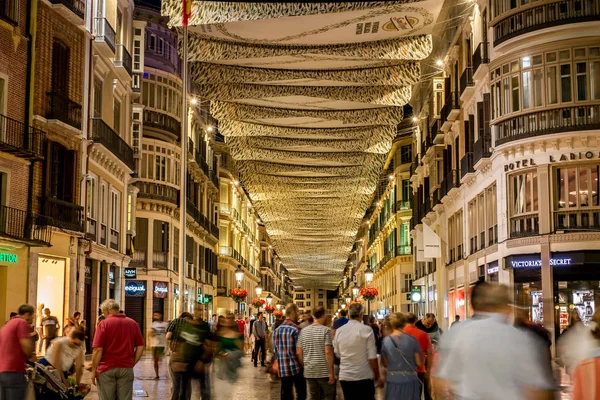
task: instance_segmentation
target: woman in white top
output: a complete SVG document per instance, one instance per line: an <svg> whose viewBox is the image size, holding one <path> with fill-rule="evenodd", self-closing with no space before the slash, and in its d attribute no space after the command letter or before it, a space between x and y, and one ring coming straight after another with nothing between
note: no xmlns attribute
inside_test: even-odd
<svg viewBox="0 0 600 400"><path fill-rule="evenodd" d="M59 372L61 379L65 385L68 385L67 378L75 365L75 379L78 386L82 378L84 355L81 347L85 337L84 331L77 329L73 329L68 337L63 337L55 339L47 351L45 357L38 362L47 366L51 366Z"/></svg>

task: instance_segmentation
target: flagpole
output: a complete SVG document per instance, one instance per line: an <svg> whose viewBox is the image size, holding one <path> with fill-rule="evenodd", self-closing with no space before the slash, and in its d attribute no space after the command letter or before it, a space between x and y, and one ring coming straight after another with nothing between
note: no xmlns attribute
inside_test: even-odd
<svg viewBox="0 0 600 400"><path fill-rule="evenodd" d="M188 56L188 28L186 22L183 27L183 44L182 77L183 97L182 95L181 144L180 191L180 212L179 263L178 267L179 293L178 306L180 313L184 311L184 300L186 291L185 286L185 266L187 265L186 254L186 222L187 212L186 208L187 202L187 171L188 139L188 74L187 70ZM195 294L189 293L189 299L192 299Z"/></svg>

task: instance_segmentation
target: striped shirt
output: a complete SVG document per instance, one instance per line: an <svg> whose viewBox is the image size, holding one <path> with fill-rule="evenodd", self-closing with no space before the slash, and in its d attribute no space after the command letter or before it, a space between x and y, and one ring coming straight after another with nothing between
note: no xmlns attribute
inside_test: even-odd
<svg viewBox="0 0 600 400"><path fill-rule="evenodd" d="M273 353L278 362L278 371L280 377L287 377L296 375L301 372L301 366L297 357L296 350L296 346L299 334L299 329L292 321L286 320L283 324L278 327L273 334Z"/></svg>
<svg viewBox="0 0 600 400"><path fill-rule="evenodd" d="M317 324L312 324L302 329L300 335L298 343L298 347L302 348L303 352L304 366L304 378L328 378L329 372L325 351L326 346L333 347L331 330L323 325Z"/></svg>

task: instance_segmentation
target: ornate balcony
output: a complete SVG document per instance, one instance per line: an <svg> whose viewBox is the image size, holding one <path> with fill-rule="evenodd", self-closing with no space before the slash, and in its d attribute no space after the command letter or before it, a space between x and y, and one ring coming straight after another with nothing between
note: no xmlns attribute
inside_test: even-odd
<svg viewBox="0 0 600 400"><path fill-rule="evenodd" d="M0 236L1 236L25 243L31 246L50 246L52 230L48 225L51 225L46 217L30 213L26 211L4 206L0 206Z"/></svg>
<svg viewBox="0 0 600 400"><path fill-rule="evenodd" d="M462 99L462 97L468 89L473 87L474 86L473 75L473 68L471 67L466 67L462 74L461 73L460 82L460 95Z"/></svg>
<svg viewBox="0 0 600 400"><path fill-rule="evenodd" d="M460 161L461 170L461 180L465 178L468 174L470 174L474 173L474 170L473 153L468 151Z"/></svg>
<svg viewBox="0 0 600 400"><path fill-rule="evenodd" d="M141 199L145 199L161 201L173 204L179 207L179 201L180 191L172 187L161 183L141 181L138 181L134 184L139 190L137 197Z"/></svg>
<svg viewBox="0 0 600 400"><path fill-rule="evenodd" d="M177 138L179 138L181 134L181 125L179 121L172 117L168 115L161 112L150 110L144 110L144 122L143 120L144 127L148 127L157 129L162 130L168 132L172 134Z"/></svg>
<svg viewBox="0 0 600 400"><path fill-rule="evenodd" d="M8 117L4 115L0 114L0 151L13 154L15 156L30 160L44 160L44 146L46 139L46 133L36 128L30 127L23 123Z"/></svg>
<svg viewBox="0 0 600 400"><path fill-rule="evenodd" d="M92 139L96 144L100 144L107 148L110 151L130 169L134 171L134 158L133 149L111 128L100 118L92 118Z"/></svg>
<svg viewBox="0 0 600 400"><path fill-rule="evenodd" d="M84 0L50 0L53 6L64 7L69 12L65 13L62 13L65 18L71 22L77 24L82 24L84 19L85 11L86 9ZM68 14L72 14L71 16Z"/></svg>
<svg viewBox="0 0 600 400"><path fill-rule="evenodd" d="M452 127L452 123L456 120L460 112L460 105L459 94L456 92L452 92L445 98L445 103L441 110L440 115L440 119L442 123L441 130L445 132L449 131Z"/></svg>
<svg viewBox="0 0 600 400"><path fill-rule="evenodd" d="M595 130L600 129L600 105L586 105L582 106L563 107L556 109L539 111L521 115L501 121L495 124L497 128L496 146L512 141L557 133L572 131Z"/></svg>
<svg viewBox="0 0 600 400"><path fill-rule="evenodd" d="M81 130L82 122L82 106L74 101L71 100L66 96L60 93L53 92L49 92L48 97L49 109L46 117L50 120L55 119L71 126L78 130Z"/></svg>
<svg viewBox="0 0 600 400"><path fill-rule="evenodd" d="M474 143L473 160L475 166L479 161L483 159L487 159L491 157L492 153L490 150L491 146L491 137L482 136Z"/></svg>
<svg viewBox="0 0 600 400"><path fill-rule="evenodd" d="M116 35L115 31L110 24L106 18L96 17L95 20L95 41L98 42L104 43L110 48L113 53L115 52L116 44Z"/></svg>
<svg viewBox="0 0 600 400"><path fill-rule="evenodd" d="M69 202L47 197L43 199L43 215L49 218L48 224L67 230L79 232L84 232L84 212L83 207Z"/></svg>
<svg viewBox="0 0 600 400"><path fill-rule="evenodd" d="M523 7L523 10L511 14L495 23L493 27L494 33L494 46L497 46L506 41L521 35L543 29L566 24L595 21L600 20L600 3L596 0L589 0L567 1L562 0L529 8Z"/></svg>
<svg viewBox="0 0 600 400"><path fill-rule="evenodd" d="M584 230L587 231L600 231L600 208L585 208L569 210L564 210L562 209L554 212L554 226L555 230L576 231Z"/></svg>

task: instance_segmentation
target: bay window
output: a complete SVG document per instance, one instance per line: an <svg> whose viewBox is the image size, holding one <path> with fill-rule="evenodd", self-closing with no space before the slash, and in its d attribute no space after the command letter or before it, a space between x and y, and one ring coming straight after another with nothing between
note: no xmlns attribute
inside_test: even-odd
<svg viewBox="0 0 600 400"><path fill-rule="evenodd" d="M600 165L585 165L581 166L572 166L555 169L555 202L554 213L555 229L600 229L600 200L598 194L600 190L600 185L599 181L600 169Z"/></svg>
<svg viewBox="0 0 600 400"><path fill-rule="evenodd" d="M538 196L538 187L537 170L525 172L508 176L509 185L510 237L515 237L531 235L539 233Z"/></svg>

